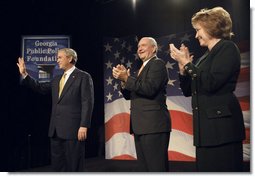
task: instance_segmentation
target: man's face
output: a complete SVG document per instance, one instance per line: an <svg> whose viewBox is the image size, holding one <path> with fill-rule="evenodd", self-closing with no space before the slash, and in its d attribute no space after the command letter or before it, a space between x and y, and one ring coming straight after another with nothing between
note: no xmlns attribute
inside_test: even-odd
<svg viewBox="0 0 255 177"><path fill-rule="evenodd" d="M57 62L58 64L60 69L67 70L65 69L69 68L71 60L71 57L67 57L65 52L63 51L59 51L57 57Z"/></svg>
<svg viewBox="0 0 255 177"><path fill-rule="evenodd" d="M153 56L155 52L156 48L148 38L143 38L139 41L138 46L137 53L139 57L142 61L145 61Z"/></svg>

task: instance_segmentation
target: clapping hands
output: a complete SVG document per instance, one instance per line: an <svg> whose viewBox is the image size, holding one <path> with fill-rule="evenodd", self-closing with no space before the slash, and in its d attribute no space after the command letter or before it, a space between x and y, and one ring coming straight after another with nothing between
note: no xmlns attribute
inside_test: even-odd
<svg viewBox="0 0 255 177"><path fill-rule="evenodd" d="M187 63L192 62L193 58L193 55L191 55L188 48L183 44L181 45L180 49L178 49L173 45L175 44L169 44L170 52L170 54L171 58L178 62L180 73L181 74L183 75L184 73L184 67Z"/></svg>
<svg viewBox="0 0 255 177"><path fill-rule="evenodd" d="M129 75L130 77L130 69L126 69L123 65L118 64L116 67L113 67L112 72L113 77L116 79L118 79L124 82L126 82L128 78Z"/></svg>
<svg viewBox="0 0 255 177"><path fill-rule="evenodd" d="M190 55L189 49L183 44L181 45L180 49L178 49L173 45L175 44L169 44L170 52L170 54L171 58L172 58L178 62L179 64L184 66L185 65L190 62L192 62L193 58L193 55Z"/></svg>

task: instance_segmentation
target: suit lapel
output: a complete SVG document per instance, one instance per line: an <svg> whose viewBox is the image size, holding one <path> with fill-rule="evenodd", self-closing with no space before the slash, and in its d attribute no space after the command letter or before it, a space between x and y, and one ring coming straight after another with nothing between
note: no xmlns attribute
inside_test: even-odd
<svg viewBox="0 0 255 177"><path fill-rule="evenodd" d="M198 67L201 63L205 60L209 53L209 51L207 51L202 57L198 59L197 63L194 65Z"/></svg>
<svg viewBox="0 0 255 177"><path fill-rule="evenodd" d="M75 69L71 74L65 84L62 92L59 98L59 102L60 101L69 89L72 84L76 78L77 76L77 72L78 74L77 69Z"/></svg>
<svg viewBox="0 0 255 177"><path fill-rule="evenodd" d="M138 76L139 70L137 72L137 78L141 77L143 74L143 72L144 74L146 70L148 70L150 63L151 65L152 60L155 60L157 58L155 57L154 57L151 59L150 60L145 66L139 75Z"/></svg>

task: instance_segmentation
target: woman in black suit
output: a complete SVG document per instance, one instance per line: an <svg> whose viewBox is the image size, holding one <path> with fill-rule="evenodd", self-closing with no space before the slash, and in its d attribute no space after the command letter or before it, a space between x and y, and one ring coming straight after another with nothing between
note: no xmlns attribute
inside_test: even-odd
<svg viewBox="0 0 255 177"><path fill-rule="evenodd" d="M192 96L194 143L196 149L197 171L212 171L216 172L227 171L242 171L243 157L243 153L242 142L245 138L245 131L243 117L241 108L237 98L233 93L235 89L240 70L240 53L237 47L230 39L232 35L232 22L229 13L219 6L211 9L202 9L193 16L191 21L194 29L196 30L196 38L199 40L200 46L208 48L207 52L199 59L196 64L192 63L193 56L191 56L187 47L182 44L179 50L172 44L170 44L170 54L172 58L178 62L180 71L179 77L180 81L180 86L185 96Z"/></svg>

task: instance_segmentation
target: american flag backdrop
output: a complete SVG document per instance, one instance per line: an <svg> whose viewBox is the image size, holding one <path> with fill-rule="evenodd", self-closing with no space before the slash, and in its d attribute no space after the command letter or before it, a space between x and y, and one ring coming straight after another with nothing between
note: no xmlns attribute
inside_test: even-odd
<svg viewBox="0 0 255 177"><path fill-rule="evenodd" d="M118 64L122 64L131 70L131 75L140 68L141 62L136 53L138 41L138 36L127 36L129 37L113 38L104 38L104 86L105 130L105 151L106 159L111 159L136 160L136 154L133 135L130 132L130 102L124 99L120 91L120 82L112 77L112 68ZM198 42L195 38L194 30L181 33L168 35L159 38L155 38L158 43L158 52L157 56L165 61L169 74L169 80L167 90L167 104L171 117L172 125L172 129L168 151L168 158L172 161L195 161L196 156L193 144L192 110L191 107L191 98L184 97L179 87L178 74L178 65L169 55L169 43L173 43L177 46L180 46L182 42L189 47L195 58L199 58L204 53L204 49L200 47ZM242 66L240 75L235 93L238 97L242 107L244 116L247 138L243 143L244 151L243 153L245 162L250 160L250 85L250 62L249 47L244 44L241 51L242 61Z"/></svg>

